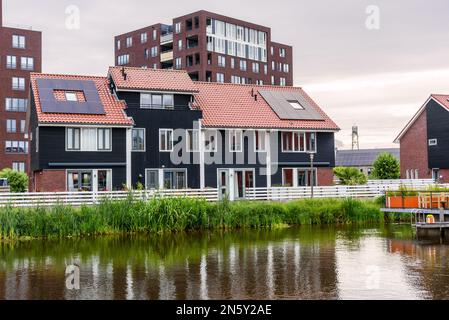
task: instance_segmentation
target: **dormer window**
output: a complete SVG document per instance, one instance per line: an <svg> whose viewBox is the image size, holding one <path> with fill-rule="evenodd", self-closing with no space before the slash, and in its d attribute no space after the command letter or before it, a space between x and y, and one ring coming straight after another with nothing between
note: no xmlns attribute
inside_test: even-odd
<svg viewBox="0 0 449 320"><path fill-rule="evenodd" d="M305 110L305 108L296 100L289 100L288 103L296 110Z"/></svg>
<svg viewBox="0 0 449 320"><path fill-rule="evenodd" d="M65 95L66 101L78 102L78 98L76 92L65 92Z"/></svg>

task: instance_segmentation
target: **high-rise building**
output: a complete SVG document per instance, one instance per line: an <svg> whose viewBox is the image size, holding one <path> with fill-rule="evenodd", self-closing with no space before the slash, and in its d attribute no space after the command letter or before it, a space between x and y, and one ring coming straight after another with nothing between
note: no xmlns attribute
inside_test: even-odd
<svg viewBox="0 0 449 320"><path fill-rule="evenodd" d="M2 17L2 0L0 0L0 170L4 168L11 168L18 171L29 172L29 143L30 137L26 128L26 117L28 104L30 80L30 72L41 72L42 41L41 32L31 30L31 27L23 28L5 26Z"/></svg>
<svg viewBox="0 0 449 320"><path fill-rule="evenodd" d="M291 46L273 42L271 38L271 28L205 11L200 11L173 19L172 25L158 23L148 27L126 33L115 37L115 64L119 66L139 67L161 69L180 69L187 70L192 79L197 81L220 82L245 84L293 86L293 58Z"/></svg>

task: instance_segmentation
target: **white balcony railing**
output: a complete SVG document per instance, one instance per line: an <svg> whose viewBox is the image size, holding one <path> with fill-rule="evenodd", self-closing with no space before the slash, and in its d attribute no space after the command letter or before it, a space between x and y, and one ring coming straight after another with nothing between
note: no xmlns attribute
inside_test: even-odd
<svg viewBox="0 0 449 320"><path fill-rule="evenodd" d="M161 38L161 44L166 44L172 42L173 42L173 33L168 33L170 34L162 35Z"/></svg>
<svg viewBox="0 0 449 320"><path fill-rule="evenodd" d="M161 53L161 62L165 62L168 61L173 60L173 51L169 51L167 52Z"/></svg>

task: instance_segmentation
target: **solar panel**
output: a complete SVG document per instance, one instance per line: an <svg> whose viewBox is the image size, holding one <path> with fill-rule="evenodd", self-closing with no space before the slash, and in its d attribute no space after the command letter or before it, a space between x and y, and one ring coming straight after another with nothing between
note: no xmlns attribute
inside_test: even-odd
<svg viewBox="0 0 449 320"><path fill-rule="evenodd" d="M104 108L94 81L86 80L74 80L52 79L37 79L37 84L42 112L47 113L87 114L98 115L104 115L105 113ZM57 100L54 94L54 90L73 91L83 91L86 101L61 101Z"/></svg>
<svg viewBox="0 0 449 320"><path fill-rule="evenodd" d="M259 90L259 92L265 100L270 106L280 119L289 120L325 120L323 116L318 112L315 109L308 100L303 97L299 92L276 91L264 90ZM294 107L297 103L299 107Z"/></svg>

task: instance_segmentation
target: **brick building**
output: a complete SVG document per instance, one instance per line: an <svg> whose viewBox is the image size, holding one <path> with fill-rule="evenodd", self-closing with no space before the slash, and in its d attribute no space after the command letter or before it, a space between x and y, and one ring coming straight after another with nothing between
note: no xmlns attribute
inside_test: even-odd
<svg viewBox="0 0 449 320"><path fill-rule="evenodd" d="M192 79L200 81L245 84L270 85L293 86L293 51L291 46L278 43L272 41L270 28L205 11L199 11L173 19L173 23L169 25L159 23L137 30L126 33L115 37L115 64L120 66L187 70Z"/></svg>
<svg viewBox="0 0 449 320"><path fill-rule="evenodd" d="M0 170L6 167L25 172L29 172L29 136L26 130L26 117L28 101L30 72L41 72L41 32L25 29L16 28L4 26L2 16L2 0L0 0Z"/></svg>
<svg viewBox="0 0 449 320"><path fill-rule="evenodd" d="M429 98L408 123L396 139L395 142L400 144L401 177L404 179L419 179L432 178L448 184L449 180L449 130L447 124L449 121L449 95L437 95L433 94Z"/></svg>

